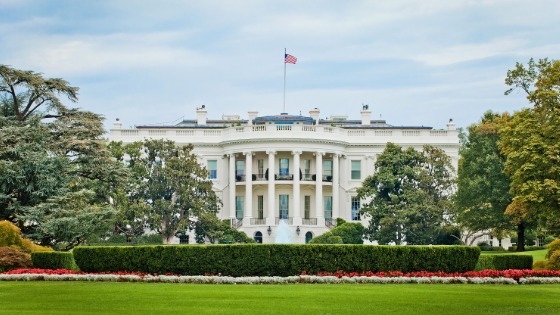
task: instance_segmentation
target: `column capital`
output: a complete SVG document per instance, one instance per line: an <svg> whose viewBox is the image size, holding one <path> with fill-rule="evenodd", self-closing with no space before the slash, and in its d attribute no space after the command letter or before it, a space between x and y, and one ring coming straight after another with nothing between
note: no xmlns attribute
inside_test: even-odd
<svg viewBox="0 0 560 315"><path fill-rule="evenodd" d="M293 152L292 150L292 155L301 155L302 153L302 151L300 150L294 150Z"/></svg>
<svg viewBox="0 0 560 315"><path fill-rule="evenodd" d="M229 153L225 154L225 155L230 158L233 157L235 158L236 157L236 153Z"/></svg>
<svg viewBox="0 0 560 315"><path fill-rule="evenodd" d="M278 153L274 150L267 150L266 153L270 155L270 154L275 155Z"/></svg>
<svg viewBox="0 0 560 315"><path fill-rule="evenodd" d="M327 153L324 151L317 151L312 154L315 156L319 155L323 156Z"/></svg>
<svg viewBox="0 0 560 315"><path fill-rule="evenodd" d="M256 154L252 151L245 151L244 150L243 155L254 155Z"/></svg>

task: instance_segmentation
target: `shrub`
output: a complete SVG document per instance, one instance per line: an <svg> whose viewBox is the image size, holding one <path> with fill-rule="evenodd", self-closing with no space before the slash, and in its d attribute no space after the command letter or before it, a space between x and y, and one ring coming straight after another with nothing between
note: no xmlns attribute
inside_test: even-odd
<svg viewBox="0 0 560 315"><path fill-rule="evenodd" d="M310 244L343 244L343 240L341 236L333 235L333 233L329 231L329 232L324 233L312 239L309 243Z"/></svg>
<svg viewBox="0 0 560 315"><path fill-rule="evenodd" d="M532 269L533 265L533 257L530 255L483 255L485 256L480 256L476 265L475 270L482 270L489 269L496 270L519 269Z"/></svg>
<svg viewBox="0 0 560 315"><path fill-rule="evenodd" d="M236 276L286 276L306 273L332 272L343 270L348 272L381 271L400 271L404 272L423 271L463 272L474 269L480 252L477 247L453 246L375 246L353 245L326 245L241 244L237 245L150 246L92 247L76 247L73 252L76 262L81 270L87 272L101 272L134 271L159 274L170 273L191 275L218 274Z"/></svg>
<svg viewBox="0 0 560 315"><path fill-rule="evenodd" d="M538 260L533 263L533 270L548 270L548 261L546 260Z"/></svg>
<svg viewBox="0 0 560 315"><path fill-rule="evenodd" d="M560 250L556 250L551 254L549 259L548 262L548 268L552 270L560 270Z"/></svg>
<svg viewBox="0 0 560 315"><path fill-rule="evenodd" d="M556 239L548 244L547 249L548 247L547 255L546 253L545 258L550 258L553 252L560 250L560 239Z"/></svg>
<svg viewBox="0 0 560 315"><path fill-rule="evenodd" d="M31 256L34 268L49 269L59 269L76 270L78 269L73 256L72 252L33 252Z"/></svg>
<svg viewBox="0 0 560 315"><path fill-rule="evenodd" d="M495 251L504 252L507 250L502 247L498 246L480 246L478 247L482 250L480 251Z"/></svg>
<svg viewBox="0 0 560 315"><path fill-rule="evenodd" d="M28 268L32 266L31 258L29 254L17 249L9 247L0 247L0 272L3 272L9 270L21 268Z"/></svg>
<svg viewBox="0 0 560 315"><path fill-rule="evenodd" d="M12 223L8 221L0 221L0 247L10 247L18 249L26 252L45 251L52 251L52 249L48 247L41 246L33 243L28 239L22 237L20 229Z"/></svg>

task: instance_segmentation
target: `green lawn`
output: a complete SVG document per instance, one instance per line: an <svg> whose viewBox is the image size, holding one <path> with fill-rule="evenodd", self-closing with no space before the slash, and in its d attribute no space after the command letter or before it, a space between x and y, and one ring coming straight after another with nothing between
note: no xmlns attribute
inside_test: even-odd
<svg viewBox="0 0 560 315"><path fill-rule="evenodd" d="M292 315L301 314L560 314L558 300L560 285L507 286L503 285L202 285L143 283L35 282L0 282L0 314L288 314Z"/></svg>
<svg viewBox="0 0 560 315"><path fill-rule="evenodd" d="M509 255L532 255L533 257L533 261L541 260L545 260L545 255L547 251L547 249L542 249L544 250L527 251L523 252L512 252L506 251L502 252L494 251L485 251L481 252L481 255L504 255L502 254Z"/></svg>

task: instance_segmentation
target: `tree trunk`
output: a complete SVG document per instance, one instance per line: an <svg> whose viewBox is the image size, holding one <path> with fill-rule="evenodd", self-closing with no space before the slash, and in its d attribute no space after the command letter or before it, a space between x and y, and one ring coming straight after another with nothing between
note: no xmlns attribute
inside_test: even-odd
<svg viewBox="0 0 560 315"><path fill-rule="evenodd" d="M516 251L519 252L521 252L525 251L525 223L522 221L518 224L517 229L517 233L518 239Z"/></svg>

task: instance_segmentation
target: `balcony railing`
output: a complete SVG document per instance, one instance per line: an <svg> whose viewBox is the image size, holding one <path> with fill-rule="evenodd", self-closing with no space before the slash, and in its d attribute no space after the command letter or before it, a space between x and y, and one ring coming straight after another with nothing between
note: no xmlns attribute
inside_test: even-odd
<svg viewBox="0 0 560 315"><path fill-rule="evenodd" d="M325 218L325 226L326 226L331 229L336 227L337 226L336 221L336 219L330 218Z"/></svg>
<svg viewBox="0 0 560 315"><path fill-rule="evenodd" d="M316 226L317 224L317 218L303 218L302 221L302 225L311 225Z"/></svg>
<svg viewBox="0 0 560 315"><path fill-rule="evenodd" d="M275 180L280 180L278 181L285 180L293 180L293 176L295 176L292 174L275 174Z"/></svg>
<svg viewBox="0 0 560 315"><path fill-rule="evenodd" d="M244 182L245 180L245 175L236 175L236 182Z"/></svg>
<svg viewBox="0 0 560 315"><path fill-rule="evenodd" d="M231 226L234 228L238 228L242 226L243 221L242 219L238 219L234 218L232 219L231 220Z"/></svg>
<svg viewBox="0 0 560 315"><path fill-rule="evenodd" d="M277 226L280 222L281 221L286 221L288 225L293 225L293 217L276 217L275 219L275 223Z"/></svg>
<svg viewBox="0 0 560 315"><path fill-rule="evenodd" d="M266 225L266 219L264 218L251 218L250 222L252 226L253 225Z"/></svg>

